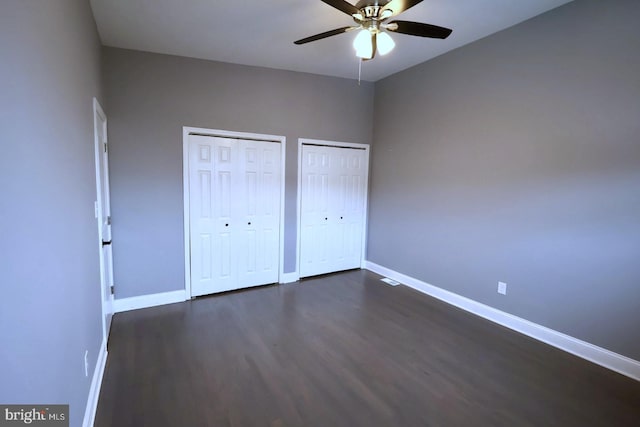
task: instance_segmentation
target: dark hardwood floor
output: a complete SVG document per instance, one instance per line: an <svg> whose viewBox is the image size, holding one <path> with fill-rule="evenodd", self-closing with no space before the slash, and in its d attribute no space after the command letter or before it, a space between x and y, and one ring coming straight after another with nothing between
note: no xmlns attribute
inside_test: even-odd
<svg viewBox="0 0 640 427"><path fill-rule="evenodd" d="M364 271L352 271L285 285L271 286L198 299L183 303L118 314L113 319L107 366L101 391L95 426L152 426L270 426L366 427L395 426L640 426L640 383L465 312L403 286L392 287L378 280L380 276Z"/></svg>

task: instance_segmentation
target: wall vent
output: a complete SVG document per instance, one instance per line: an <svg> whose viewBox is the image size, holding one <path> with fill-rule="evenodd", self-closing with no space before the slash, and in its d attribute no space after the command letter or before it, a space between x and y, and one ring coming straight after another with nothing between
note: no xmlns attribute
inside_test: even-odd
<svg viewBox="0 0 640 427"><path fill-rule="evenodd" d="M386 278L379 279L382 281L392 286L396 286L400 284L401 283L397 281L390 278L384 277Z"/></svg>

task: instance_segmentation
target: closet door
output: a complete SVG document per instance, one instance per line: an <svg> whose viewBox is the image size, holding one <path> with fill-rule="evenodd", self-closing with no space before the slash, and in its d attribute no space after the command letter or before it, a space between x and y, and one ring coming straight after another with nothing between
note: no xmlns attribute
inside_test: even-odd
<svg viewBox="0 0 640 427"><path fill-rule="evenodd" d="M332 232L329 222L330 213L329 186L331 171L331 151L329 147L309 145L302 145L301 186L301 207L300 228L301 232L300 243L301 247L300 260L300 277L306 277L331 272L330 253L330 246L332 239Z"/></svg>
<svg viewBox="0 0 640 427"><path fill-rule="evenodd" d="M334 164L330 196L332 209L331 217L334 218L334 239L332 266L333 271L337 271L361 267L363 234L365 211L365 200L366 158L364 150L358 149L333 148L332 159Z"/></svg>
<svg viewBox="0 0 640 427"><path fill-rule="evenodd" d="M266 141L240 141L240 176L242 180L239 192L244 197L238 197L239 205L238 217L241 222L240 243L240 251L238 259L239 267L239 287L246 287L272 283L276 283L278 279L280 208L280 186L281 173L280 144Z"/></svg>
<svg viewBox="0 0 640 427"><path fill-rule="evenodd" d="M238 181L237 168L238 146L230 139L191 135L190 140L189 184L190 190L190 231L191 253L191 274L192 296L198 296L237 288L236 247L238 225L235 215L234 196L234 184Z"/></svg>
<svg viewBox="0 0 640 427"><path fill-rule="evenodd" d="M191 135L189 143L189 178L191 283L192 297L252 286L278 282L281 173L280 147L279 143Z"/></svg>
<svg viewBox="0 0 640 427"><path fill-rule="evenodd" d="M365 203L367 164L366 152L360 149L310 145L302 144L301 185L301 229L300 276L304 277L361 267L363 231L365 217Z"/></svg>

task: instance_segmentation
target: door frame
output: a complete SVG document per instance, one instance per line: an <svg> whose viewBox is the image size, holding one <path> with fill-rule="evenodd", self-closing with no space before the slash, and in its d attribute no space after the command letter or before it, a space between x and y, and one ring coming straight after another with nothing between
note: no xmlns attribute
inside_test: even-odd
<svg viewBox="0 0 640 427"><path fill-rule="evenodd" d="M101 170L103 151L103 147L98 130L98 126L104 126L104 136L106 141L108 141L107 126L107 117L98 100L94 96L93 101L94 141L96 180L96 187L95 216L97 221L98 231L98 246L100 277L100 296L101 304L102 322L103 342L107 343L110 328L110 324L106 324L106 318L107 314L114 314L113 304L114 298L109 288L114 284L105 283L105 270L107 267L104 262L102 240L103 242L102 225L101 220L104 207L102 203L102 175ZM104 294L109 295L109 300L105 303ZM112 259L109 265L112 269L113 264ZM110 275L113 280L113 270ZM108 168L106 174L108 179ZM109 255L112 257L112 251Z"/></svg>
<svg viewBox="0 0 640 427"><path fill-rule="evenodd" d="M366 244L368 236L368 192L369 180L370 144L333 141L304 138L298 138L297 188L296 221L296 278L300 278L301 231L301 220L302 208L301 204L302 200L301 196L302 174L302 145L328 146L330 147L364 149L365 153L365 160L366 164L365 173L364 204L363 233L361 253L361 268L365 268L366 250Z"/></svg>
<svg viewBox="0 0 640 427"><path fill-rule="evenodd" d="M189 139L190 135L198 135L216 137L263 141L276 142L281 144L281 174L280 197L279 253L278 282L283 284L284 272L284 242L285 188L286 136L253 133L193 127L183 126L183 190L184 212L183 223L184 243L185 289L185 300L192 299L191 290L191 274L190 235L189 162Z"/></svg>

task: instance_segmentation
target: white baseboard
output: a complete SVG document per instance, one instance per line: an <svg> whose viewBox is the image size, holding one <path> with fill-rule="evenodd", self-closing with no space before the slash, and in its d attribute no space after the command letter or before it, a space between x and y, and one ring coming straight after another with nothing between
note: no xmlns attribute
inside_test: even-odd
<svg viewBox="0 0 640 427"><path fill-rule="evenodd" d="M113 308L115 313L169 304L186 301L186 297L185 290L174 291L154 294L140 296L120 299L115 299L113 302Z"/></svg>
<svg viewBox="0 0 640 427"><path fill-rule="evenodd" d="M88 397L85 412L82 427L93 427L95 419L102 381L106 365L107 357L106 342L104 339L100 347L100 348L93 375Z"/></svg>
<svg viewBox="0 0 640 427"><path fill-rule="evenodd" d="M295 282L299 280L299 276L297 272L293 272L289 273L283 273L281 277L280 278L280 282L278 283L284 284L291 283Z"/></svg>
<svg viewBox="0 0 640 427"><path fill-rule="evenodd" d="M622 355L521 318L451 292L437 287L366 260L364 268L371 271L398 281L405 285L467 311L533 338L565 351L636 380L640 381L640 362Z"/></svg>

